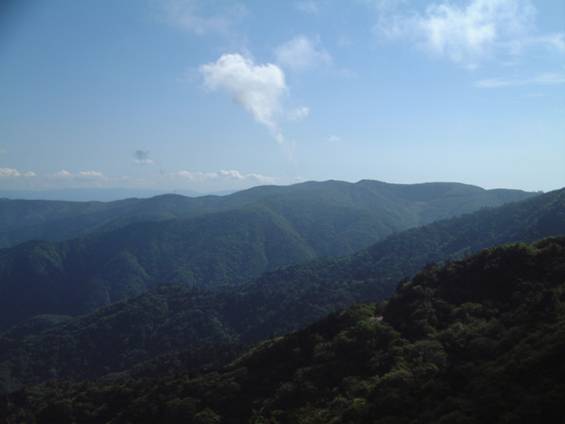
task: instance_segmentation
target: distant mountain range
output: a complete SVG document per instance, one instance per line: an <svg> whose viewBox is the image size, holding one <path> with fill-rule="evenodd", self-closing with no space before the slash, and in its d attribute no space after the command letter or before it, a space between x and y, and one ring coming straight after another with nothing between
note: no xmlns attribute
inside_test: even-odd
<svg viewBox="0 0 565 424"><path fill-rule="evenodd" d="M171 191L161 190L140 189L118 188L67 188L69 189L47 190L0 190L0 198L19 200L39 200L83 202L91 201L108 202L120 200L128 198L147 198L165 194L176 194L186 196L195 197L207 195L223 195L232 193L234 191L226 192L202 193L190 190L175 190Z"/></svg>
<svg viewBox="0 0 565 424"><path fill-rule="evenodd" d="M224 360L240 351L242 347L274 335L280 335L301 328L330 313L359 302L380 301L391 296L399 283L430 263L456 259L500 243L527 242L550 236L565 234L565 188L516 203L479 211L395 234L353 255L331 259L321 259L267 273L254 281L236 286L218 287L214 290L196 289L186 286L163 286L150 290L138 297L100 309L94 313L81 317L41 316L20 324L0 336L0 368L5 371L0 376L0 384L6 390L17 388L23 383L38 382L53 378L90 378L125 370L143 361L152 360L138 372L167 364L168 369L175 369L175 363L185 370ZM0 310L7 319L19 312L10 305L22 297L15 288L8 301L2 304ZM210 346L221 346L225 356L218 354L218 349L210 351Z"/></svg>
<svg viewBox="0 0 565 424"><path fill-rule="evenodd" d="M188 197L175 194L162 195L150 198L132 198L109 202L84 202L0 199L0 247L9 247L28 240L61 241L100 231L108 231L136 222L158 221L176 218L190 218L212 213L257 206L266 207L283 216L293 224L303 227L315 223L318 218L342 231L370 230L366 239L372 242L393 232L486 207L498 206L507 202L521 200L537 194L515 190L485 190L475 186L453 183L434 183L409 185L393 184L365 180L354 184L339 181L311 182L287 186L262 186L223 196L210 196ZM340 238L334 242L342 243Z"/></svg>
<svg viewBox="0 0 565 424"><path fill-rule="evenodd" d="M0 329L38 314L78 315L138 294L160 283L178 283L193 287L213 287L246 283L267 271L317 258L350 254L394 233L456 215L531 197L536 194L512 190L485 190L474 186L452 183L437 183L410 185L389 184L375 181L361 181L354 184L336 181L306 183L283 187L270 186L258 187L227 196L190 198L176 195L168 195L145 199L130 199L114 202L65 202L0 200L0 236L6 245L30 239L37 239L0 251Z"/></svg>

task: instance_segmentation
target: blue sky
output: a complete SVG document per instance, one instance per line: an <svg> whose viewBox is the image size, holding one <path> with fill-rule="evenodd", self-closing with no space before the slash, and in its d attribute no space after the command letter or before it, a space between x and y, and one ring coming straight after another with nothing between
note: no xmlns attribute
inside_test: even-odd
<svg viewBox="0 0 565 424"><path fill-rule="evenodd" d="M517 0L404 1L400 0L310 1L99 0L93 1L53 0L14 2L3 10L0 20L0 189L53 189L75 187L117 187L167 190L190 189L203 192L238 189L265 183L285 184L305 180L339 179L353 181L365 178L394 182L457 181L483 186L549 190L565 186L565 2Z"/></svg>

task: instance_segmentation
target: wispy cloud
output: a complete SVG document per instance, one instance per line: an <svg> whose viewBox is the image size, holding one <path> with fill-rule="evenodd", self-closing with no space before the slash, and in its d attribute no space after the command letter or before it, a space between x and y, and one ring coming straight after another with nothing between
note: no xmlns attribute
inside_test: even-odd
<svg viewBox="0 0 565 424"><path fill-rule="evenodd" d="M67 170L63 169L55 173L47 176L48 178L65 179L73 179L77 180L77 179L81 180L88 179L88 180L95 179L106 179L105 175L101 172L92 170L86 170L75 172L71 172Z"/></svg>
<svg viewBox="0 0 565 424"><path fill-rule="evenodd" d="M73 172L63 169L56 172L39 174L33 171L23 171L13 168L0 168L0 179L3 188L18 189L52 189L75 188L110 187L119 187L126 177L117 177L113 178L107 177L101 172L93 170L85 170Z"/></svg>
<svg viewBox="0 0 565 424"><path fill-rule="evenodd" d="M287 89L284 72L281 68L272 63L260 64L255 64L252 59L245 57L240 54L223 54L217 61L200 66L200 71L204 78L205 86L212 90L224 90L231 96L234 101L240 105L253 116L255 120L268 128L279 143L284 142L284 137L279 127L278 116L281 111L281 100Z"/></svg>
<svg viewBox="0 0 565 424"><path fill-rule="evenodd" d="M322 48L318 38L310 38L303 35L299 35L277 47L275 51L275 55L277 63L286 68L296 71L300 71L320 65L326 65L332 63L332 57L327 51Z"/></svg>
<svg viewBox="0 0 565 424"><path fill-rule="evenodd" d="M287 115L289 120L294 121L300 121L305 119L309 116L310 112L309 108L305 106L303 106L290 110Z"/></svg>
<svg viewBox="0 0 565 424"><path fill-rule="evenodd" d="M244 17L247 13L247 9L243 4L235 2L211 2L200 0L166 0L162 5L164 9L167 20L174 25L198 35L216 34L229 35L233 30L234 25ZM215 10L211 11L212 6Z"/></svg>
<svg viewBox="0 0 565 424"><path fill-rule="evenodd" d="M217 182L228 181L243 182L263 184L272 184L277 180L273 177L267 176L255 173L243 173L237 170L224 170L208 172L181 170L172 175L193 182L206 182L213 181Z"/></svg>
<svg viewBox="0 0 565 424"><path fill-rule="evenodd" d="M91 178L104 178L104 174L103 173L98 171L94 171L90 170L91 171L79 171L78 176L78 177Z"/></svg>
<svg viewBox="0 0 565 424"><path fill-rule="evenodd" d="M146 175L142 177L133 177L125 175L109 176L95 170L71 171L64 169L58 171L39 175L32 171L23 171L13 168L0 168L0 181L2 188L19 189L23 188L30 189L107 188L134 188L167 190L180 189L197 189L210 190L240 189L257 185L272 184L285 182L279 178L258 173L244 172L234 169L227 169L216 171L202 171L182 170L171 172Z"/></svg>
<svg viewBox="0 0 565 424"><path fill-rule="evenodd" d="M528 78L501 78L483 79L476 82L474 86L481 88L502 88L506 87L529 86L533 85L542 86L560 85L565 84L565 74L561 73L544 73Z"/></svg>
<svg viewBox="0 0 565 424"><path fill-rule="evenodd" d="M560 51L561 52L565 52L565 33L561 32L562 33L557 33L540 36L531 38L531 42L544 45Z"/></svg>
<svg viewBox="0 0 565 424"><path fill-rule="evenodd" d="M0 178L18 178L22 177L27 178L36 176L36 173L32 171L21 171L17 169L13 168L0 168Z"/></svg>
<svg viewBox="0 0 565 424"><path fill-rule="evenodd" d="M319 13L320 9L320 6L318 1L310 0L302 0L300 1L296 1L294 4L295 9L303 13L314 15Z"/></svg>
<svg viewBox="0 0 565 424"><path fill-rule="evenodd" d="M531 46L544 46L553 50L565 51L565 37L564 33L542 34L537 32L535 23L536 9L531 0L469 0L460 5L445 1L430 4L423 13L412 10L407 10L402 1L373 1L377 11L377 23L374 28L378 35L386 39L408 39L420 45L433 54L450 60L467 68L476 68L486 58L502 55L518 55Z"/></svg>
<svg viewBox="0 0 565 424"><path fill-rule="evenodd" d="M70 172L64 169L53 174L54 177L63 178L69 178L73 176L74 175Z"/></svg>
<svg viewBox="0 0 565 424"><path fill-rule="evenodd" d="M134 163L141 165L152 165L154 164L154 160L150 158L150 152L145 150L136 150L133 155L134 157Z"/></svg>

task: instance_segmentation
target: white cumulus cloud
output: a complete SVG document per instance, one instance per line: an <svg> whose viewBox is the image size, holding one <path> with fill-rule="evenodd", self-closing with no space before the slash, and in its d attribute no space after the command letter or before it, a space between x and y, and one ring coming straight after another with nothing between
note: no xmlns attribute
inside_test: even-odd
<svg viewBox="0 0 565 424"><path fill-rule="evenodd" d="M531 45L544 45L550 48L565 51L565 37L563 33L547 34L537 34L535 26L536 8L530 0L468 0L458 4L446 1L432 3L422 12L405 9L405 2L388 0L375 1L378 18L375 30L383 38L407 38L424 47L433 54L447 58L460 65L470 68L476 67L486 58L495 56L500 53L510 55L518 54Z"/></svg>
<svg viewBox="0 0 565 424"><path fill-rule="evenodd" d="M319 40L310 38L303 35L300 35L295 37L276 48L275 55L277 62L282 66L295 71L299 71L316 66L330 64L333 60L330 54L320 46Z"/></svg>
<svg viewBox="0 0 565 424"><path fill-rule="evenodd" d="M251 59L236 53L222 55L217 61L200 66L200 71L204 78L205 86L211 90L223 90L230 94L233 100L239 104L249 113L253 116L256 121L266 126L272 133L279 143L283 142L284 138L279 128L277 117L281 109L281 100L287 89L284 72L276 65L271 63L261 64L255 64Z"/></svg>
<svg viewBox="0 0 565 424"><path fill-rule="evenodd" d="M462 8L447 4L439 4L430 6L427 10L425 15L418 20L418 24L426 39L427 46L434 52L448 57L455 62L471 66L475 66L480 59L492 49L495 42L507 39L521 38L531 24L536 10L526 1L524 2L512 0L475 0Z"/></svg>

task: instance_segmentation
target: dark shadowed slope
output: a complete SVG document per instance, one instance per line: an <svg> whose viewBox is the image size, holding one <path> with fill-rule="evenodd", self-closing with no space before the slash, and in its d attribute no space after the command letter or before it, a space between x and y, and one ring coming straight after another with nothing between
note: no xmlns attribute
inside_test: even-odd
<svg viewBox="0 0 565 424"><path fill-rule="evenodd" d="M251 208L212 214L190 220L174 220L157 223L139 223L118 230L60 243L40 242L29 242L10 249L0 250L0 327L36 314L49 313L73 315L93 310L97 307L139 294L159 282L180 283L190 286L206 286L230 283L234 284L249 280L267 270L313 258L316 252L281 218L262 208Z"/></svg>
<svg viewBox="0 0 565 424"><path fill-rule="evenodd" d="M255 342L275 334L283 334L300 328L336 310L357 302L378 301L389 297L400 280L412 275L431 261L441 261L500 243L539 238L565 233L565 191L561 190L530 200L445 221L395 235L354 256L330 260L319 260L265 274L254 282L211 292L180 287L162 287L134 299L100 310L93 314L56 325L44 331L29 331L31 324L19 326L0 338L0 363L4 373L3 383L5 388L16 387L23 382L39 381L56 376L81 378L126 369L137 362L186 349L191 366L206 363L206 358L193 356L193 352L215 343L239 346Z"/></svg>
<svg viewBox="0 0 565 424"><path fill-rule="evenodd" d="M64 382L32 387L4 399L1 406L9 424L35 419L38 424L53 422L174 423L186 422L235 424L248 423L343 423L358 424L381 423L507 423L561 422L565 409L565 369L562 359L565 343L565 238L545 240L534 245L513 245L489 249L469 258L440 267L430 267L402 286L388 304L356 306L344 312L336 313L300 332L262 343L221 370L204 373L179 372L173 375L142 377L126 374L118 378L74 384Z"/></svg>
<svg viewBox="0 0 565 424"><path fill-rule="evenodd" d="M320 282L336 280L362 281L368 282L372 289L383 290L383 294L391 294L397 282L412 275L429 263L460 257L497 244L519 241L533 241L545 237L565 234L565 189L561 189L524 201L484 210L405 231L392 235L368 248L348 257L288 268L272 275L271 281L280 281L284 285L288 281L313 279Z"/></svg>

